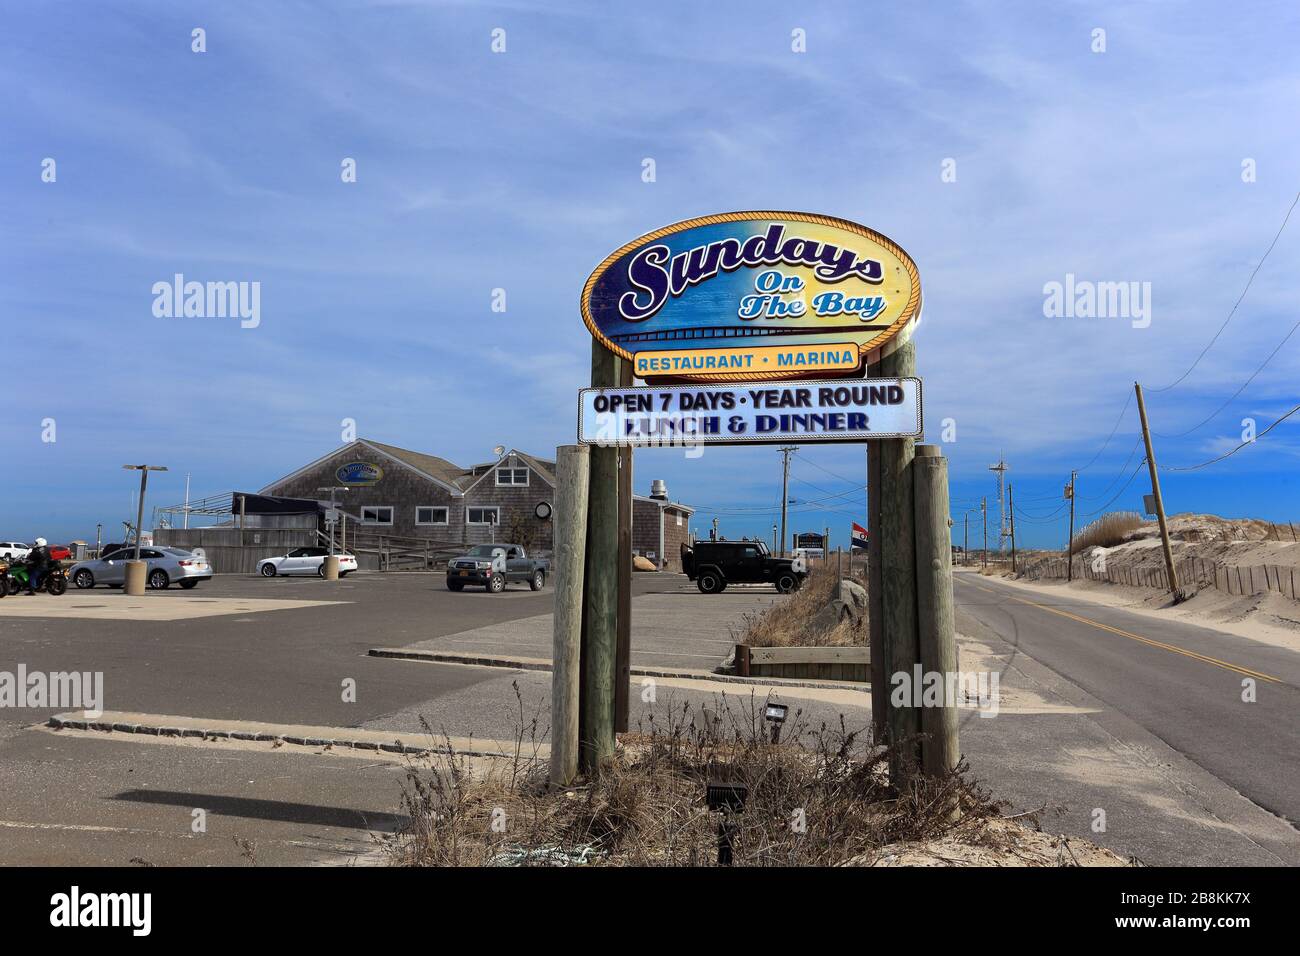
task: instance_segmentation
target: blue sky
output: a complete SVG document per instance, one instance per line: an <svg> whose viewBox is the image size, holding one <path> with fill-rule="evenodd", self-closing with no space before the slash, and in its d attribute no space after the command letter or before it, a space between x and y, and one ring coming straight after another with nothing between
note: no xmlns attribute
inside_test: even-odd
<svg viewBox="0 0 1300 956"><path fill-rule="evenodd" d="M119 465L146 460L172 468L151 487L150 504L180 501L187 471L196 496L258 487L339 445L342 418L355 418L359 434L467 463L487 459L498 442L544 454L574 437L576 390L587 382L590 344L576 307L584 278L610 251L650 229L697 215L741 209L801 209L861 221L898 241L919 264L926 302L917 342L929 441L953 418L957 440L948 443L955 515L995 490L987 466L1005 453L1025 518L1018 529L1026 545L1058 545L1065 533L1059 490L1078 467L1081 513L1139 506L1146 472L1130 482L1138 418L1130 402L1110 443L1102 448L1136 379L1155 389L1182 375L1226 318L1300 187L1298 11L1292 3L1252 4L1250 16L1224 16L1222 4L1169 2L880 4L666 3L225 2L31 3L8 9L1 34L0 303L6 322L0 372L11 386L0 422L0 537L85 538L130 516L134 481ZM1148 397L1153 428L1171 437L1199 423L1239 387L1300 317L1296 298L1300 221L1288 225L1223 335L1185 382ZM780 457L774 448L709 449L698 459L673 449L637 452L638 490L657 477L730 536L769 533L779 497ZM1168 508L1282 520L1299 517L1297 417L1224 463L1162 479ZM1246 416L1264 425L1295 404L1300 341L1291 341L1219 415L1186 436L1156 440L1161 465L1195 464L1238 443ZM862 446L803 448L792 464L793 529L831 527L840 541L862 504ZM261 282L261 322L153 316L153 282L186 279ZM1151 282L1151 321L1044 317L1044 285L1070 274L1091 281ZM357 160L357 183L340 181L343 158ZM207 53L191 52L193 28L206 29ZM492 289L506 289L507 312L491 311ZM506 53L491 52L493 29L505 29ZM57 181L42 182L43 159L56 160ZM641 181L644 158L656 160L656 182ZM45 418L56 420L56 442L42 441ZM791 50L794 29L805 31L806 53ZM1255 182L1243 182L1242 161L1254 160Z"/></svg>

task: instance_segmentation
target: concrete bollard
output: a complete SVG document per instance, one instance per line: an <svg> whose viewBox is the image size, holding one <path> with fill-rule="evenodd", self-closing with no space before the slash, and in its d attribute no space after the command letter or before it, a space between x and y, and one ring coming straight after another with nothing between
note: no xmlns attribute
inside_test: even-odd
<svg viewBox="0 0 1300 956"><path fill-rule="evenodd" d="M324 561L324 580L335 581L339 580L339 556L335 555L327 555Z"/></svg>
<svg viewBox="0 0 1300 956"><path fill-rule="evenodd" d="M124 594L134 596L143 595L145 591L147 562L131 560L125 564Z"/></svg>

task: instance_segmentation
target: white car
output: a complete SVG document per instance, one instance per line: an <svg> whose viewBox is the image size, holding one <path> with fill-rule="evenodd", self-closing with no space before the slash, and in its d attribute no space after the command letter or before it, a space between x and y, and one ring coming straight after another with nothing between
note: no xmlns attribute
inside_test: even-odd
<svg viewBox="0 0 1300 956"><path fill-rule="evenodd" d="M266 577L300 575L314 575L323 577L325 559L330 550L323 547L303 547L294 550L283 556L267 558L258 562L257 569L259 574ZM357 558L350 553L338 552L340 578L358 569Z"/></svg>
<svg viewBox="0 0 1300 956"><path fill-rule="evenodd" d="M0 541L0 558L14 561L25 560L29 554L31 549L27 544L20 542L14 542Z"/></svg>

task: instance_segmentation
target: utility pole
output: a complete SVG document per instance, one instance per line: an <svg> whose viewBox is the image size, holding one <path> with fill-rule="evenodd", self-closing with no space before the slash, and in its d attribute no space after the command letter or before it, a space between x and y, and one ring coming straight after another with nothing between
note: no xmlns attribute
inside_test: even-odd
<svg viewBox="0 0 1300 956"><path fill-rule="evenodd" d="M1158 472L1144 402L1142 390L1140 384L1135 382L1135 391L1147 458L1152 489L1162 541L1163 552L1167 571L1170 590L1176 600L1179 589L1179 583L1174 563L1163 502L1158 477Z"/></svg>
<svg viewBox="0 0 1300 956"><path fill-rule="evenodd" d="M969 509L964 516L963 560L962 563L965 564L969 563Z"/></svg>
<svg viewBox="0 0 1300 956"><path fill-rule="evenodd" d="M188 530L189 524L190 484L191 476L188 472L186 476L185 499L184 516L183 529Z"/></svg>
<svg viewBox="0 0 1300 956"><path fill-rule="evenodd" d="M1069 534L1067 553L1067 583L1072 581L1073 536L1075 512L1075 487L1077 479L1077 471L1072 471L1070 482L1066 489L1066 496L1070 503Z"/></svg>
<svg viewBox="0 0 1300 956"><path fill-rule="evenodd" d="M1015 538L1014 513L1014 502L1012 485L1009 482L1007 487L1010 525L1011 551L1012 570L1013 574L1017 573L1016 542Z"/></svg>
<svg viewBox="0 0 1300 956"><path fill-rule="evenodd" d="M983 525L983 545L981 559L981 568L987 567L987 501L986 497L982 497L980 506L982 515Z"/></svg>
<svg viewBox="0 0 1300 956"><path fill-rule="evenodd" d="M786 554L787 540L787 513L790 455L797 451L797 446L784 446L779 449L783 456L783 471L780 525L781 544L779 553L783 558Z"/></svg>
<svg viewBox="0 0 1300 956"><path fill-rule="evenodd" d="M989 466L989 470L996 472L999 510L999 520L998 535L1000 556L1005 552L1005 541L1007 534L1007 525L1005 507L1005 495L1004 490L1005 474L1009 467L1000 454L999 462L995 465Z"/></svg>

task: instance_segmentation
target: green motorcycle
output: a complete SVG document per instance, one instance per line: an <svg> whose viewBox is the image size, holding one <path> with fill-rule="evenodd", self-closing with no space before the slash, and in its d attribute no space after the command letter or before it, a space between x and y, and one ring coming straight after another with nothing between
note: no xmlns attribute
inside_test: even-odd
<svg viewBox="0 0 1300 956"><path fill-rule="evenodd" d="M0 574L0 585L3 585L5 594L12 596L28 588L30 579L30 568L21 564L7 566ZM68 580L66 570L61 566L53 566L47 569L41 580L38 590L44 591L54 596L60 596L68 590Z"/></svg>

